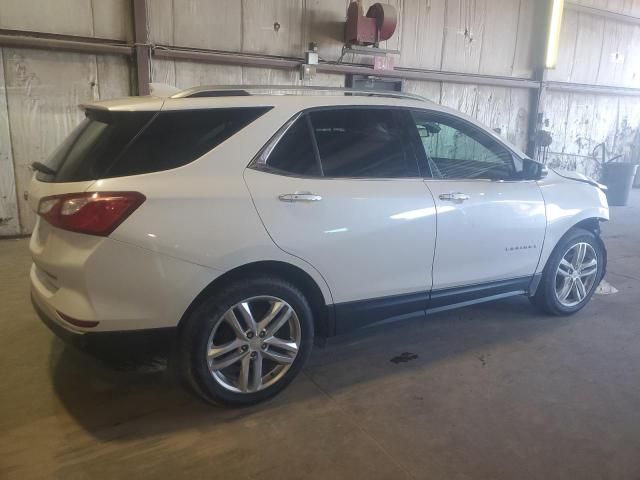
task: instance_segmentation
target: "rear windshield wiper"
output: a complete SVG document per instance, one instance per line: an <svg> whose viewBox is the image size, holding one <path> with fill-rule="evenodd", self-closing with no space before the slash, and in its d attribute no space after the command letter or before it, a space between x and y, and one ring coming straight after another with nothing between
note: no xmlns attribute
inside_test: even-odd
<svg viewBox="0 0 640 480"><path fill-rule="evenodd" d="M54 175L58 172L57 171L38 161L34 161L31 165L34 170L44 173L48 175Z"/></svg>

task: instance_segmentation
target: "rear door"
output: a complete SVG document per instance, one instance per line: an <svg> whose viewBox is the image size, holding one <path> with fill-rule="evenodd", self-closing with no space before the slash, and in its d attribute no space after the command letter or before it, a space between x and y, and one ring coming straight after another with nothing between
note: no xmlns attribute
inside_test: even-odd
<svg viewBox="0 0 640 480"><path fill-rule="evenodd" d="M285 251L301 258L317 269L329 283L338 315L338 331L383 319L424 310L431 283L431 270L435 241L435 204L421 177L415 153L410 147L406 131L399 127L400 112L392 109L351 107L317 110L302 114L292 121L273 149L269 145L255 164L245 172L245 178L260 216L276 244Z"/></svg>
<svg viewBox="0 0 640 480"><path fill-rule="evenodd" d="M538 263L545 233L546 219L543 197L536 182L523 177L522 161L504 145L482 129L459 117L426 110L413 110L412 116L424 157L431 170L431 177L424 180L435 200L438 218L438 230L436 250L433 267L433 289L431 307L526 289Z"/></svg>

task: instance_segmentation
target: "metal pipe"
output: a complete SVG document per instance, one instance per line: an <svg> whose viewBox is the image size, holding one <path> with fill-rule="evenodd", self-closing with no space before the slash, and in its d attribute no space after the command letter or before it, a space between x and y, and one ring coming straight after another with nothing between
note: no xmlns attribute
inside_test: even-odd
<svg viewBox="0 0 640 480"><path fill-rule="evenodd" d="M241 54L230 52L209 51L184 49L161 45L156 45L152 52L154 57L164 58L176 60L191 61L204 63L227 64L269 68L292 69L298 68L302 64L302 60L263 56Z"/></svg>
<svg viewBox="0 0 640 480"><path fill-rule="evenodd" d="M356 74L392 78L442 82L460 83L534 89L539 87L539 82L526 79L485 75L400 68L393 70L375 70L369 66L331 63L319 63L316 67L316 72L342 74ZM300 59L288 59L275 57L241 54L230 52L178 49L162 45L154 48L153 55L161 58L208 63L228 64L267 68L296 69L304 62Z"/></svg>
<svg viewBox="0 0 640 480"><path fill-rule="evenodd" d="M132 55L133 50L131 46L124 44L108 44L100 42L94 42L51 38L33 37L28 36L0 34L0 47L7 47L48 50L74 52L78 53L99 54Z"/></svg>
<svg viewBox="0 0 640 480"><path fill-rule="evenodd" d="M573 93L581 93L601 95L639 96L640 96L640 88L634 88L606 85L583 84L567 82L549 81L543 82L543 86L552 91L563 91Z"/></svg>

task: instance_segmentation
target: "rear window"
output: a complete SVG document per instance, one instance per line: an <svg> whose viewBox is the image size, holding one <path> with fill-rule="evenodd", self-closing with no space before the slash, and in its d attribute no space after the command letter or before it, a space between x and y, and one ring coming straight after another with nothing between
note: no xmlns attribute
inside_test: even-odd
<svg viewBox="0 0 640 480"><path fill-rule="evenodd" d="M270 107L240 108L172 111L160 112L113 112L88 109L86 118L57 149L46 164L57 173L52 175L38 172L37 178L42 181L59 182L74 182L141 174L172 169L188 164L211 150L268 111Z"/></svg>

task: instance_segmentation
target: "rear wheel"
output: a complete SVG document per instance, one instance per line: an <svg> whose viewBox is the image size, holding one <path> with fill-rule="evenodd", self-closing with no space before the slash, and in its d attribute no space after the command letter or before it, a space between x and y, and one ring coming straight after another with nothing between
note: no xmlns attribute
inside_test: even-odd
<svg viewBox="0 0 640 480"><path fill-rule="evenodd" d="M313 316L307 300L297 288L285 280L274 277L259 277L238 282L222 290L206 300L186 319L180 336L179 355L183 377L193 389L208 401L242 405L253 404L274 396L289 384L300 370L310 353L313 341Z"/></svg>
<svg viewBox="0 0 640 480"><path fill-rule="evenodd" d="M536 294L532 299L533 303L544 311L556 315L568 315L576 312L583 308L590 300L602 276L604 261L604 253L601 243L594 233L586 230L577 228L569 233L556 247L546 265L540 285Z"/></svg>

